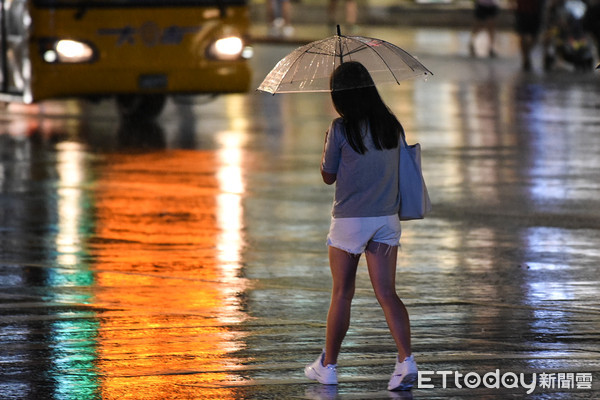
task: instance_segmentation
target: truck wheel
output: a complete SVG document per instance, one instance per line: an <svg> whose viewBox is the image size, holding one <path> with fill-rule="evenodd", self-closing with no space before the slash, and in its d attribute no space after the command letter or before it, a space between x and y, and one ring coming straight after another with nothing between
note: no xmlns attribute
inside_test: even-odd
<svg viewBox="0 0 600 400"><path fill-rule="evenodd" d="M118 95L116 98L117 105L119 113L123 118L137 118L152 119L157 117L163 109L166 102L166 96L163 94L146 94L144 95Z"/></svg>

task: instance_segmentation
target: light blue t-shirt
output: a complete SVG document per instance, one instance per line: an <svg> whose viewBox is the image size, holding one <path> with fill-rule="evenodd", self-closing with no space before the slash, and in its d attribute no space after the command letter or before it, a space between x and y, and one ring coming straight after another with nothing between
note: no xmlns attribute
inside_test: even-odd
<svg viewBox="0 0 600 400"><path fill-rule="evenodd" d="M398 172L399 148L377 150L374 145L369 131L366 125L363 131L363 141L368 150L364 154L360 154L353 150L344 135L344 126L342 118L337 118L331 124L325 147L325 151L322 168L327 173L336 174L335 194L332 214L336 218L371 217L385 216L397 214L400 202L398 194Z"/></svg>

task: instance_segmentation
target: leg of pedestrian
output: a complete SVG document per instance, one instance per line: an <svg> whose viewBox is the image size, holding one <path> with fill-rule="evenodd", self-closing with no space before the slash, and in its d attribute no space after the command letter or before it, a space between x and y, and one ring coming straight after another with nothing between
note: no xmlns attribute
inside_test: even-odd
<svg viewBox="0 0 600 400"><path fill-rule="evenodd" d="M396 344L398 351L396 367L388 386L389 390L402 390L411 389L416 378L417 368L412 356L410 332L410 322L408 312L396 292L395 281L398 247L370 241L365 253L370 277L376 297L383 310L388 326Z"/></svg>
<svg viewBox="0 0 600 400"><path fill-rule="evenodd" d="M329 257L333 283L330 306L327 318L326 345L325 365L330 364L336 364L342 342L350 325L351 303L354 295L356 272L360 256L350 254L337 248L329 246Z"/></svg>
<svg viewBox="0 0 600 400"><path fill-rule="evenodd" d="M327 318L326 339L325 349L316 360L305 368L305 374L309 379L313 379L325 384L337 384L337 358L340 351L341 345L350 325L351 303L354 295L356 274L360 255L353 255L334 247L330 246L329 251L330 266L333 279L333 283L330 306Z"/></svg>

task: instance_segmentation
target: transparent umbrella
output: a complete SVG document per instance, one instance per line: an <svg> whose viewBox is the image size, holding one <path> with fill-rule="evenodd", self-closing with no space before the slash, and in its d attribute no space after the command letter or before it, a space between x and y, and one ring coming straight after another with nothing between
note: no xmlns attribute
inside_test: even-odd
<svg viewBox="0 0 600 400"><path fill-rule="evenodd" d="M330 92L330 77L335 68L344 62L353 61L359 62L364 65L371 75L375 84L386 83L398 83L403 80L419 77L426 77L434 74L407 52L391 43L378 39L360 36L346 36L341 34L338 26L336 35L301 46L279 61L262 82L258 90L270 93L323 92ZM361 87L356 85L352 87Z"/></svg>

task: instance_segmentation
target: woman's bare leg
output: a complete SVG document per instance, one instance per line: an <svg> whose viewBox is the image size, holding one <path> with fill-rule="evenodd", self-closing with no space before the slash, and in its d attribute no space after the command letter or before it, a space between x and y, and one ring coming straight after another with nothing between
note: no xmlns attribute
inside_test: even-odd
<svg viewBox="0 0 600 400"><path fill-rule="evenodd" d="M329 255L330 265L333 281L331 300L330 306L327 318L326 339L324 365L337 363L337 358L339 354L342 342L349 327L350 321L351 304L355 289L355 283L356 273L360 255L352 255L342 250L329 246Z"/></svg>
<svg viewBox="0 0 600 400"><path fill-rule="evenodd" d="M411 355L410 323L408 313L404 305L396 293L395 281L398 246L391 246L375 242L370 242L365 252L370 278L378 301L384 312L387 323L396 344L398 351L398 356L400 361Z"/></svg>

